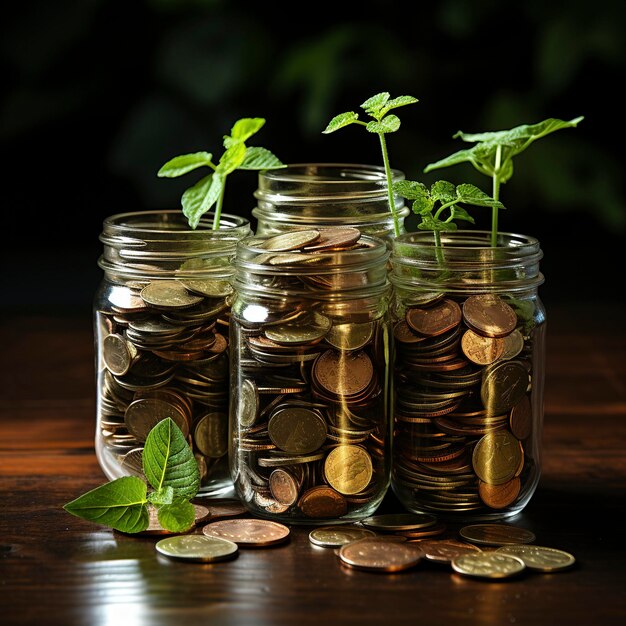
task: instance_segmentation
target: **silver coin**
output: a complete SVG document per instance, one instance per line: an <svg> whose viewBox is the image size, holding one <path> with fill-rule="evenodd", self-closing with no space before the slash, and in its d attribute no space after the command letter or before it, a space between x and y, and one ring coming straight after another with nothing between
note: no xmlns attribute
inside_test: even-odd
<svg viewBox="0 0 626 626"><path fill-rule="evenodd" d="M158 541L155 546L158 552L170 558L191 561L208 563L228 560L235 557L238 552L238 547L236 543L221 538L213 537L208 537L204 535L179 535Z"/></svg>

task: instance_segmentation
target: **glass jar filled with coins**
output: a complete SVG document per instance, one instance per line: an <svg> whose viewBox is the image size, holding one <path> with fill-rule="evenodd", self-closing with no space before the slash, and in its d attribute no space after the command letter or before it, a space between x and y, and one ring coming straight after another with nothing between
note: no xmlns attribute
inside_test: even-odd
<svg viewBox="0 0 626 626"><path fill-rule="evenodd" d="M97 425L95 442L98 461L109 480L126 475L143 475L142 462L143 445L150 430L162 419L171 417L192 445L202 477L202 492L218 494L232 491L227 458L228 442L229 368L228 345L229 306L227 300L233 290L229 282L237 241L251 234L248 220L223 214L220 230L210 230L212 217L205 217L196 230L190 229L181 211L154 211L119 214L105 219L100 239L105 247L98 264L105 272L94 302L97 385Z"/></svg>
<svg viewBox="0 0 626 626"><path fill-rule="evenodd" d="M393 219L389 211L386 174L382 167L356 164L307 163L290 165L284 168L260 172L258 186L255 195L258 204L251 213L257 220L256 234L261 235L270 235L306 228L351 227L359 229L364 234L390 240L394 234ZM401 225L410 212L399 195L395 197L396 211ZM401 171L393 170L393 182L403 180L405 175Z"/></svg>
<svg viewBox="0 0 626 626"><path fill-rule="evenodd" d="M441 233L442 247L435 247L431 231L406 234L394 240L391 280L394 290L391 312L394 326L394 450L391 485L405 507L416 512L433 512L443 517L465 520L503 518L519 513L531 498L539 479L543 399L545 311L536 291L544 279L538 268L542 253L536 238L500 233L497 247L490 247L489 234L478 230Z"/></svg>
<svg viewBox="0 0 626 626"><path fill-rule="evenodd" d="M383 240L363 235L355 228L294 230L277 236L251 238L238 243L231 320L231 473L238 495L253 514L293 523L341 522L360 519L371 514L381 501L389 484L390 446L388 410L390 394L390 330L387 313L390 289L386 269L389 252Z"/></svg>

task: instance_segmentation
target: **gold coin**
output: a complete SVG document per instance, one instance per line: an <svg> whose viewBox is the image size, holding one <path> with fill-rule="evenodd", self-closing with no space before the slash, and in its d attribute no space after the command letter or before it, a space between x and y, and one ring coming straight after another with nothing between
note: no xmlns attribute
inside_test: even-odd
<svg viewBox="0 0 626 626"><path fill-rule="evenodd" d="M332 250L339 250L348 248L354 245L360 239L361 234L358 229L351 227L339 228L335 226L330 228L323 228L319 230L320 234L320 238L314 243L305 247L305 251L310 252L324 252Z"/></svg>
<svg viewBox="0 0 626 626"><path fill-rule="evenodd" d="M330 452L324 463L324 473L329 484L338 492L345 495L349 495L358 493L365 489L372 479L373 469L371 457L364 448L354 445L339 445Z"/></svg>
<svg viewBox="0 0 626 626"><path fill-rule="evenodd" d="M170 558L183 560L201 562L217 562L227 560L235 557L238 552L238 547L236 543L219 538L196 535L180 535L172 537L168 537L157 542L155 547L158 552Z"/></svg>
<svg viewBox="0 0 626 626"><path fill-rule="evenodd" d="M228 451L228 418L225 413L215 412L211 412L206 414L199 418L194 430L194 442L198 450L207 457L212 458L222 458Z"/></svg>
<svg viewBox="0 0 626 626"><path fill-rule="evenodd" d="M291 472L281 468L278 468L272 471L269 480L269 485L270 491L275 500L282 505L291 506L297 502L299 495L300 486L299 482Z"/></svg>
<svg viewBox="0 0 626 626"><path fill-rule="evenodd" d="M372 338L374 330L374 325L370 322L364 323L345 323L333 325L326 336L326 342L340 350L351 351L360 349L367 345Z"/></svg>
<svg viewBox="0 0 626 626"><path fill-rule="evenodd" d="M494 485L480 481L478 491L482 501L488 506L495 509L499 509L507 507L515 501L520 493L521 483L520 478L516 477L511 480L499 485Z"/></svg>
<svg viewBox="0 0 626 626"><path fill-rule="evenodd" d="M299 320L296 322L278 325L267 328L264 332L266 338L280 345L286 345L291 346L315 344L323 339L331 328L331 322L329 318L319 314L314 314L309 320Z"/></svg>
<svg viewBox="0 0 626 626"><path fill-rule="evenodd" d="M455 572L468 576L493 579L507 578L518 574L525 570L525 564L519 557L493 552L481 552L481 553L461 555L452 560L452 567Z"/></svg>
<svg viewBox="0 0 626 626"><path fill-rule="evenodd" d="M522 333L516 329L511 333L502 338L504 345L504 349L500 358L503 360L509 360L519 355L524 346L524 341Z"/></svg>
<svg viewBox="0 0 626 626"><path fill-rule="evenodd" d="M315 529L309 533L309 541L316 546L327 548L338 548L348 543L368 537L372 537L376 536L374 532L366 529L360 528L356 526L328 526Z"/></svg>
<svg viewBox="0 0 626 626"><path fill-rule="evenodd" d="M334 350L328 350L318 357L314 364L312 372L314 377L324 389L338 396L353 396L365 390L371 382L374 375L374 369L370 357L363 351L352 353L339 352Z"/></svg>
<svg viewBox="0 0 626 626"><path fill-rule="evenodd" d="M129 370L134 359L138 352L135 346L119 334L109 334L104 338L102 346L103 352L103 359L108 370L113 374L119 376L125 375Z"/></svg>
<svg viewBox="0 0 626 626"><path fill-rule="evenodd" d="M186 308L202 302L203 298L196 295L190 294L181 282L174 280L158 280L150 283L141 290L141 297L145 303L154 307L171 309Z"/></svg>
<svg viewBox="0 0 626 626"><path fill-rule="evenodd" d="M490 485L500 485L513 479L523 457L523 452L519 442L508 430L499 430L485 435L479 440L474 449L472 456L472 463L475 473L481 480Z"/></svg>
<svg viewBox="0 0 626 626"><path fill-rule="evenodd" d="M465 543L451 539L447 540L426 540L419 543L420 547L424 552L427 559L439 563L451 563L452 560L463 555L482 551L478 547L472 544Z"/></svg>
<svg viewBox="0 0 626 626"><path fill-rule="evenodd" d="M480 334L489 337L503 337L513 332L517 324L517 316L514 310L496 294L483 294L468 297L463 306L463 317L468 326Z"/></svg>
<svg viewBox="0 0 626 626"><path fill-rule="evenodd" d="M216 537L229 540L243 547L265 547L285 542L289 537L290 531L287 526L273 521L256 519L229 519L210 523L203 527L203 534L210 537Z"/></svg>
<svg viewBox="0 0 626 626"><path fill-rule="evenodd" d="M562 570L570 567L574 565L576 561L573 555L564 551L552 548L534 545L509 545L498 548L495 552L515 556L521 559L529 569L544 572L553 572Z"/></svg>
<svg viewBox="0 0 626 626"><path fill-rule="evenodd" d="M301 407L289 407L278 410L273 414L268 423L268 434L272 442L280 449L291 454L309 454L319 449L326 442L327 430L326 422L316 411Z"/></svg>
<svg viewBox="0 0 626 626"><path fill-rule="evenodd" d="M484 545L498 546L514 544L525 544L534 542L536 537L531 531L521 528L505 524L476 524L463 527L459 532L460 536L467 541L477 544Z"/></svg>
<svg viewBox="0 0 626 626"><path fill-rule="evenodd" d="M461 341L461 346L464 354L469 360L478 365L487 365L492 363L499 359L502 355L504 350L504 340L495 338L481 336L471 330L467 330L463 335Z"/></svg>
<svg viewBox="0 0 626 626"><path fill-rule="evenodd" d="M508 411L519 402L527 391L529 380L528 373L522 362L515 360L498 362L491 367L485 370L481 387L481 398L483 405L491 415L498 415Z"/></svg>
<svg viewBox="0 0 626 626"><path fill-rule="evenodd" d="M320 237L320 232L317 230L312 230L293 231L272 237L259 243L258 247L275 252L281 252L301 249L306 246L310 245L317 241Z"/></svg>

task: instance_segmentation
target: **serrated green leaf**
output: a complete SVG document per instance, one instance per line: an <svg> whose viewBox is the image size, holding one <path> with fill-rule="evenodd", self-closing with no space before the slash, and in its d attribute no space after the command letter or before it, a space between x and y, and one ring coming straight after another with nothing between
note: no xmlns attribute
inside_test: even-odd
<svg viewBox="0 0 626 626"><path fill-rule="evenodd" d="M145 483L137 477L122 477L92 490L65 505L64 509L71 514L86 520L101 524L123 532L134 533L145 530L149 524L146 493L148 488Z"/></svg>
<svg viewBox="0 0 626 626"><path fill-rule="evenodd" d="M390 110L418 102L418 99L411 96L400 96L393 99L387 101L384 107L382 107L379 113L380 117L384 116Z"/></svg>
<svg viewBox="0 0 626 626"><path fill-rule="evenodd" d="M168 486L173 488L175 496L189 499L195 496L199 490L200 480L198 466L190 447L183 434L171 418L166 418L158 423L149 433L145 443L143 455L143 470L153 488L158 491Z"/></svg>
<svg viewBox="0 0 626 626"><path fill-rule="evenodd" d="M181 199L183 210L183 214L187 217L189 225L195 229L199 223L200 219L215 203L221 194L223 187L223 178L219 175L215 173L207 176L185 191Z"/></svg>
<svg viewBox="0 0 626 626"><path fill-rule="evenodd" d="M244 143L239 142L234 144L227 148L221 157L217 166L216 173L222 176L226 176L239 168L245 158L246 151L246 147Z"/></svg>
<svg viewBox="0 0 626 626"><path fill-rule="evenodd" d="M371 97L364 102L360 105L363 110L367 113L373 117L378 119L383 116L380 113L383 106L386 104L390 97L390 94L387 92L381 92Z"/></svg>
<svg viewBox="0 0 626 626"><path fill-rule="evenodd" d="M462 184L456 187L456 195L459 201L468 204L479 206L500 208L504 208L501 202L497 201L474 185L468 184Z"/></svg>
<svg viewBox="0 0 626 626"><path fill-rule="evenodd" d="M263 118L242 118L235 123L231 130L231 139L241 141L239 142L244 142L259 131L267 121Z"/></svg>
<svg viewBox="0 0 626 626"><path fill-rule="evenodd" d="M457 196L455 186L451 183L445 180L441 180L436 182L431 186L430 195L434 201L440 201L441 203L445 203L453 201L457 199Z"/></svg>
<svg viewBox="0 0 626 626"><path fill-rule="evenodd" d="M421 182L404 180L393 183L392 187L395 194L399 195L405 199L414 200L428 195L428 191L425 185Z"/></svg>
<svg viewBox="0 0 626 626"><path fill-rule="evenodd" d="M390 114L383 118L382 120L369 122L366 127L367 130L372 133L383 134L395 132L399 129L401 124L400 120L397 116Z"/></svg>
<svg viewBox="0 0 626 626"><path fill-rule="evenodd" d="M256 170L275 169L285 167L285 165L270 151L261 147L247 147L244 159L238 169L245 170Z"/></svg>
<svg viewBox="0 0 626 626"><path fill-rule="evenodd" d="M351 124L357 121L359 116L356 112L348 111L340 114L331 119L326 128L323 132L323 134L328 134L334 132L339 129L346 126Z"/></svg>
<svg viewBox="0 0 626 626"><path fill-rule="evenodd" d="M424 196L418 198L413 202L412 209L415 214L424 215L429 214L432 212L434 205L434 201L427 192Z"/></svg>
<svg viewBox="0 0 626 626"><path fill-rule="evenodd" d="M476 162L476 156L473 148L470 149L464 149L454 153L451 155L428 165L424 168L424 172L428 173L433 170L447 167L465 162Z"/></svg>
<svg viewBox="0 0 626 626"><path fill-rule="evenodd" d="M148 494L147 498L150 503L158 506L166 504L171 504L174 499L174 491L172 487L168 485L157 491L152 492Z"/></svg>
<svg viewBox="0 0 626 626"><path fill-rule="evenodd" d="M452 220L462 220L467 221L473 224L475 221L473 217L467 213L465 209L457 205L455 205L450 208L451 212L451 216Z"/></svg>
<svg viewBox="0 0 626 626"><path fill-rule="evenodd" d="M195 511L193 505L188 501L183 498L177 498L170 504L166 504L158 508L158 519L161 526L165 529L174 532L184 532L192 528L195 522Z"/></svg>
<svg viewBox="0 0 626 626"><path fill-rule="evenodd" d="M172 178L181 176L200 167L206 166L210 167L212 154L205 152L198 152L177 156L173 158L163 165L158 172L156 176Z"/></svg>
<svg viewBox="0 0 626 626"><path fill-rule="evenodd" d="M456 230L457 226L452 222L445 222L440 220L436 218L430 214L422 214L421 221L418 225L418 229L422 230L435 231L439 232L442 231L449 231Z"/></svg>

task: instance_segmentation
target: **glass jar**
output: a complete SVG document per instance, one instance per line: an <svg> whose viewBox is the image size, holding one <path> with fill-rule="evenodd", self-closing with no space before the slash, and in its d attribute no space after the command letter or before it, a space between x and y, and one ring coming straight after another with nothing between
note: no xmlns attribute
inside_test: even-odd
<svg viewBox="0 0 626 626"><path fill-rule="evenodd" d="M481 231L441 232L442 247L435 246L432 232L407 233L394 241L391 279L394 291L391 309L394 326L394 448L392 472L392 488L405 507L414 512L432 512L444 518L463 521L506 518L520 512L532 496L540 477L543 410L545 312L537 290L544 280L538 266L543 254L536 238L506 233L499 234L497 247L490 247L490 233Z"/></svg>
<svg viewBox="0 0 626 626"><path fill-rule="evenodd" d="M232 291L229 280L233 270L230 260L234 254L237 241L251 234L248 220L223 214L219 231L210 230L213 216L205 216L196 230L190 229L181 211L148 211L113 215L104 221L100 239L105 247L98 263L105 273L94 300L94 320L97 384L97 422L95 445L99 465L110 480L126 475L143 475L141 455L147 434L158 421L170 416L189 440L199 465L203 495L232 492L227 459L229 357L228 352L228 307L226 299Z"/></svg>
<svg viewBox="0 0 626 626"><path fill-rule="evenodd" d="M389 211L386 174L383 167L362 164L306 163L290 165L284 168L260 172L258 186L255 195L258 202L251 214L257 219L256 234L265 236L310 227L356 227L365 235L375 236L390 241L394 235L393 218ZM396 210L403 231L403 220L411 213L400 196L395 196ZM404 173L393 169L393 182L404 180Z"/></svg>
<svg viewBox="0 0 626 626"><path fill-rule="evenodd" d="M235 291L231 315L231 425L230 452L231 474L239 497L253 514L292 523L336 523L354 521L372 514L388 489L390 464L390 330L387 313L390 289L386 268L389 252L384 241L363 235L351 249L324 248L308 253L300 246L318 231L296 231L272 238L251 238L237 244ZM284 238L297 237L295 245L275 245Z"/></svg>

